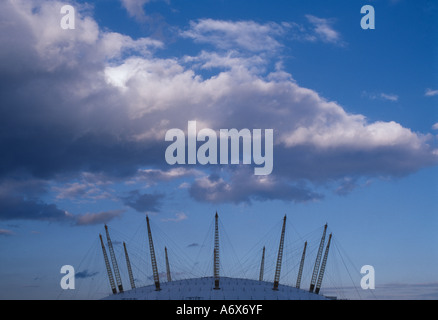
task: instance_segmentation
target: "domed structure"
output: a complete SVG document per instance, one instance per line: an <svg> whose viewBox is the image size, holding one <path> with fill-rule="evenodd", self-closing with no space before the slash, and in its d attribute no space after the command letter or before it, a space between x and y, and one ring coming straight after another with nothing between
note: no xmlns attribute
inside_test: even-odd
<svg viewBox="0 0 438 320"><path fill-rule="evenodd" d="M220 288L215 290L215 281L214 277L203 277L190 279L180 280L162 283L159 291L157 291L155 285L151 285L133 289L109 296L103 300L327 300L328 298L321 295L293 287L279 284L278 290L273 290L273 286L272 282L253 280L249 279L220 277Z"/></svg>
<svg viewBox="0 0 438 320"><path fill-rule="evenodd" d="M151 230L148 217L146 217L150 252L154 284L137 288L135 286L129 259L125 244L124 245L125 255L132 289L124 291L112 243L106 225L105 229L114 273L114 278L101 234L100 239L108 275L113 294L102 300L323 300L334 299L319 294L330 244L331 233L322 259L322 256L326 233L327 225L325 226L313 272L312 279L309 291L300 289L301 277L307 242L305 244L300 266L296 287L279 284L282 261L286 220L284 216L275 272L274 282L263 281L264 263L264 248L261 263L259 280L225 277L219 275L219 240L218 217L216 212L215 220L213 276L172 281L167 255L167 249L165 249L166 259L167 282L160 282Z"/></svg>

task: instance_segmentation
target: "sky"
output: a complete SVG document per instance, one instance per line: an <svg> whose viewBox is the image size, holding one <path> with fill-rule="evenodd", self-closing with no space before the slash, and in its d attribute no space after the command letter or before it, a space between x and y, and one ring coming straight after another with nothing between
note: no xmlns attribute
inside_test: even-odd
<svg viewBox="0 0 438 320"><path fill-rule="evenodd" d="M164 246L168 247L174 278L211 275L214 213L220 216L221 275L258 278L262 246L267 248L266 280L272 280L283 218L287 215L286 253L281 282L293 285L304 241L310 242L302 286L307 286L324 224L333 236L322 293L353 299L438 299L437 248L438 117L437 2L424 0L327 1L126 0L66 1L44 0L8 0L0 2L0 299L97 299L111 293L98 237L105 234L104 225L108 225L123 274L125 289L129 286L121 243L126 241L138 286L153 283L147 242L146 215L150 216L160 273L165 274ZM218 133L223 129L273 131L272 172L266 175L255 175L256 162L244 163L241 147L240 163L170 164L164 155L174 141L165 139L168 130L178 129L189 144L188 121L196 121L198 131ZM76 289L64 291L60 286L62 265L73 265L76 276ZM375 290L362 290L360 268L370 264L375 270ZM361 7L370 4L375 10L375 29L361 29ZM69 4L74 10L73 28L63 28L61 8ZM197 148L205 146L198 136Z"/></svg>

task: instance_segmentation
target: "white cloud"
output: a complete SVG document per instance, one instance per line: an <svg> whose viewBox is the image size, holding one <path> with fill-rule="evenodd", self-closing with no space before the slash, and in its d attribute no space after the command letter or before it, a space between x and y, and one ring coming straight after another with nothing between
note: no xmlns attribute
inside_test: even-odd
<svg viewBox="0 0 438 320"><path fill-rule="evenodd" d="M314 34L313 36L308 36L308 40L314 40L319 39L324 42L341 45L343 42L340 33L333 28L334 21L331 19L320 18L312 15L306 15L307 20L313 25L314 29L313 28Z"/></svg>
<svg viewBox="0 0 438 320"><path fill-rule="evenodd" d="M384 100L393 102L397 102L399 100L399 96L395 94L391 93L378 93L380 94L373 93L369 93L365 91L363 91L362 94L362 96L366 97L372 100Z"/></svg>
<svg viewBox="0 0 438 320"><path fill-rule="evenodd" d="M123 5L130 15L140 21L144 19L145 17L144 5L149 2L151 1L149 0L121 0Z"/></svg>
<svg viewBox="0 0 438 320"><path fill-rule="evenodd" d="M312 123L308 123L304 126L299 127L288 133L283 134L280 139L288 147L292 147L302 145L312 145L322 149L337 147L347 147L353 149L360 149L364 150L385 147L389 147L397 145L401 146L405 145L414 150L421 149L427 139L425 136L420 136L408 129L404 128L399 124L395 122L381 122L367 123L364 117L344 114L343 111L339 110L338 118L334 121L330 121L329 114L320 113L319 118Z"/></svg>
<svg viewBox="0 0 438 320"><path fill-rule="evenodd" d="M150 57L154 48L163 48L163 42L149 38L141 38L134 40L128 36L113 32L109 32L107 33L103 33L98 47L102 53L102 55L108 59L121 57L122 54L126 53L130 55L136 54L143 57L147 56Z"/></svg>
<svg viewBox="0 0 438 320"><path fill-rule="evenodd" d="M427 90L426 88L425 95L426 96L428 96L429 97L438 95L438 90L433 90L429 88Z"/></svg>
<svg viewBox="0 0 438 320"><path fill-rule="evenodd" d="M432 127L433 130L438 130L438 123L435 123Z"/></svg>
<svg viewBox="0 0 438 320"><path fill-rule="evenodd" d="M76 201L94 201L104 199L109 199L112 197L110 193L104 190L98 186L90 183L80 183L76 182L64 184L60 187L56 186L52 186L52 191L57 192L56 199L60 200L65 199Z"/></svg>
<svg viewBox="0 0 438 320"><path fill-rule="evenodd" d="M397 95L393 94L389 94L381 93L380 96L383 99L388 100L394 102L398 101L399 97Z"/></svg>
<svg viewBox="0 0 438 320"><path fill-rule="evenodd" d="M203 19L190 22L190 29L182 32L181 36L191 38L200 43L207 43L212 44L221 49L244 49L253 52L274 52L282 46L280 42L274 38L285 33L285 25L281 25L276 23L272 23L260 24L253 21L240 21L236 22L210 19Z"/></svg>
<svg viewBox="0 0 438 320"><path fill-rule="evenodd" d="M229 21L209 19L202 19L190 22L190 28L181 32L181 36L193 39L195 42L209 44L213 45L217 49L232 51L244 51L256 53L260 55L263 53L268 54L276 53L284 47L279 38L290 35L294 39L313 42L320 41L342 46L345 45L340 33L333 28L334 20L321 18L311 15L305 15L310 26L298 24L294 22L284 22L280 23L270 22L262 24L250 20L244 21Z"/></svg>
<svg viewBox="0 0 438 320"><path fill-rule="evenodd" d="M150 55L151 50L162 47L163 44L159 41L148 38L141 38L134 40L130 37L119 33L102 31L95 20L88 13L88 5L75 4L76 14L76 29L66 31L59 27L59 12L64 3L57 1L43 1L38 2L17 0L13 2L9 1L4 2L0 14L1 21L5 21L0 40L3 48L0 58L18 54L22 57L25 53L29 62L38 59L38 64L32 67L52 71L60 67L79 70L83 67L89 67L113 59L119 58L124 54L146 56ZM7 12L13 13L15 21L13 23ZM13 33L21 37L19 42L14 36L7 36Z"/></svg>
<svg viewBox="0 0 438 320"><path fill-rule="evenodd" d="M188 216L183 212L179 212L175 214L175 218L170 218L162 219L163 222L179 222L188 219Z"/></svg>
<svg viewBox="0 0 438 320"><path fill-rule="evenodd" d="M183 62L190 64L192 64L193 68L206 69L222 68L226 69L237 68L244 68L249 69L255 73L261 73L265 71L267 60L263 57L259 55L245 56L241 55L239 52L232 50L223 53L202 51L199 55L195 56L184 56Z"/></svg>
<svg viewBox="0 0 438 320"><path fill-rule="evenodd" d="M133 179L133 182L145 182L149 185L154 185L161 182L168 182L173 181L179 179L191 177L196 177L202 175L201 171L194 169L188 169L180 167L175 167L177 168L172 168L168 170L154 169L139 169L137 173Z"/></svg>

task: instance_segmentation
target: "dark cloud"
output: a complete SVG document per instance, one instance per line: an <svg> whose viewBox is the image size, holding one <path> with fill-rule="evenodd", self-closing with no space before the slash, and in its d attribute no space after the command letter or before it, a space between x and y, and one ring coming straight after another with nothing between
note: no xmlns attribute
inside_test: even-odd
<svg viewBox="0 0 438 320"><path fill-rule="evenodd" d="M126 177L133 176L141 165L151 165L162 161L162 154L164 154L164 146L128 141L118 136L107 133L85 133L76 137L74 132L68 132L68 128L59 129L49 125L40 126L20 132L14 128L0 138L0 149L8 150L0 159L0 176L6 176L19 172L28 173L39 178L50 179L60 174L74 174L84 171L98 173L104 173L118 177ZM60 125L64 119L59 119ZM16 125L22 127L21 123Z"/></svg>
<svg viewBox="0 0 438 320"><path fill-rule="evenodd" d="M323 196L313 191L304 185L293 185L284 180L278 178L274 176L254 176L249 169L238 169L233 172L229 181L225 180L215 173L195 180L189 190L191 196L198 201L217 203L225 202L238 203L250 203L254 201L264 201L276 199L285 201L302 202L321 200Z"/></svg>
<svg viewBox="0 0 438 320"><path fill-rule="evenodd" d="M124 204L134 209L139 212L143 213L148 212L156 212L160 211L161 204L161 200L164 198L164 194L142 194L137 190L132 190L128 196L122 198Z"/></svg>
<svg viewBox="0 0 438 320"><path fill-rule="evenodd" d="M88 269L85 269L85 270L78 272L75 274L75 278L82 279L91 278L97 275L100 272L89 272Z"/></svg>
<svg viewBox="0 0 438 320"><path fill-rule="evenodd" d="M40 200L32 199L28 200L21 197L5 197L0 194L0 220L35 220L55 222L61 222L70 221L71 219L66 212L60 209L56 205L44 203Z"/></svg>
<svg viewBox="0 0 438 320"><path fill-rule="evenodd" d="M113 219L122 215L126 210L114 210L96 213L77 214L73 214L61 209L56 204L49 204L37 199L26 199L22 197L5 197L0 195L0 221L17 220L31 220L64 223L68 223L72 225L81 226L101 224L107 223Z"/></svg>
<svg viewBox="0 0 438 320"><path fill-rule="evenodd" d="M80 226L96 224L104 224L115 218L120 216L126 210L113 210L96 213L74 214L60 208L55 204L46 203L40 199L47 194L48 187L48 183L42 180L30 179L15 179L17 180L8 179L0 183L0 221L27 220L33 220L64 223Z"/></svg>
<svg viewBox="0 0 438 320"><path fill-rule="evenodd" d="M303 179L318 183L329 181L338 180L342 183L346 177L402 177L415 172L422 167L432 166L437 162L429 148L412 153L407 152L410 148L406 146L381 147L370 150L364 150L360 148L350 147L352 148L343 147L320 149L308 145L306 146L299 146L289 149L281 147L277 147L274 152L274 173L280 176L287 177L292 180L298 180Z"/></svg>

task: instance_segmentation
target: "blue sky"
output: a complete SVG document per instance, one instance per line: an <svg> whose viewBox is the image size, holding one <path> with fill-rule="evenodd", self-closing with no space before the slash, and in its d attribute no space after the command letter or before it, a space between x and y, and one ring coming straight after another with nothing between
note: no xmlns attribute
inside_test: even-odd
<svg viewBox="0 0 438 320"><path fill-rule="evenodd" d="M74 31L60 28L62 1L7 1L0 3L0 126L0 258L0 299L99 298L110 292L98 239L105 223L109 226L122 265L121 241L126 241L131 253L138 284L151 284L151 271L146 244L145 214L151 216L158 255L160 272L164 272L162 248L166 245L174 260L174 277L205 276L212 270L212 223L216 210L221 218L222 275L257 277L261 248L270 245L266 278L272 280L282 218L287 213L287 252L282 281L293 285L303 243L307 240L311 249L306 263L307 277L325 222L335 238L322 291L348 298L436 299L437 286L437 174L438 87L437 70L437 4L432 1L382 0L378 1L251 1L105 0L69 2L76 10ZM255 176L251 165L169 165L165 160L165 131L174 128L187 130L187 121L196 120L200 129L274 129L274 170L269 176ZM61 265L72 264L78 274L76 291L66 292L59 287ZM373 265L376 271L376 289L372 292L360 289L360 266ZM373 31L360 29L361 7L368 3L375 7L376 27ZM123 280L126 288L129 284L127 275Z"/></svg>

